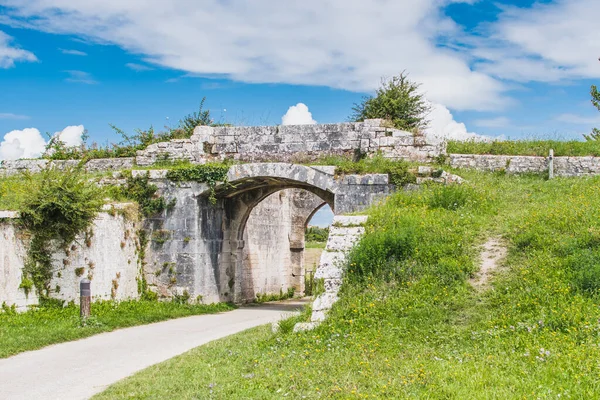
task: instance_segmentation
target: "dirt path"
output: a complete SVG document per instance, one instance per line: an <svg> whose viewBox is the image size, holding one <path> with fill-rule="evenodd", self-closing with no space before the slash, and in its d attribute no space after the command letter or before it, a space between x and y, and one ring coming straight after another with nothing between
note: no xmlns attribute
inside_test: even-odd
<svg viewBox="0 0 600 400"><path fill-rule="evenodd" d="M178 319L124 329L97 335L84 339L50 346L39 350L22 353L9 358L0 360L0 400L22 399L50 399L71 400L86 399L102 391L108 386L140 370L178 355L206 343L253 327L279 320L296 312L306 304L309 300L292 300L283 302L269 303L263 305L242 307L228 313L197 316Z"/></svg>
<svg viewBox="0 0 600 400"><path fill-rule="evenodd" d="M475 276L470 281L471 283L476 289L481 290L486 287L495 270L499 267L502 260L506 257L507 251L506 247L498 237L488 238L488 240L483 246L480 256L480 269Z"/></svg>

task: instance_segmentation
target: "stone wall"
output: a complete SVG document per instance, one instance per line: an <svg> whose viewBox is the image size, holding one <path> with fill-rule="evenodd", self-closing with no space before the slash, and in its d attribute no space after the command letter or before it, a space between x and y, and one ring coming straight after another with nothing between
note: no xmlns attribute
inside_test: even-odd
<svg viewBox="0 0 600 400"><path fill-rule="evenodd" d="M332 223L326 247L321 256L320 262L314 278L323 280L325 292L319 295L314 301L312 307L311 321L307 323L299 323L294 327L294 331L300 331L312 329L325 320L328 312L338 300L338 294L341 287L347 256L349 252L358 242L364 234L365 230L364 226L367 222L368 216L336 216Z"/></svg>
<svg viewBox="0 0 600 400"><path fill-rule="evenodd" d="M426 138L412 133L382 126L382 120L369 120L359 123L322 124L314 125L247 127L216 127L200 126L196 128L192 137L186 140L173 140L169 142L153 144L146 149L138 152L136 159L138 166L150 165L160 159L181 159L199 163L227 158L249 162L307 162L326 155L347 155L352 156L359 153L374 154L379 151L386 157L397 159L408 159L418 161L425 161L445 151L442 145L435 145L427 142Z"/></svg>
<svg viewBox="0 0 600 400"><path fill-rule="evenodd" d="M376 119L358 123L349 123L285 126L243 127L220 127L198 126L190 139L179 139L153 144L138 152L135 158L94 159L86 163L85 169L90 172L103 172L116 170L129 169L136 165L148 166L160 160L187 160L193 163L204 163L227 158L247 162L291 162L302 163L313 161L326 155L337 155L356 156L360 154L374 154L379 152L388 158L418 161L427 161L445 152L443 144L429 143L425 137L408 132L386 127L383 121ZM43 168L50 165L60 168L77 165L79 160L50 161L43 159L29 160L3 161L0 167L0 175L9 176L25 171L38 172Z"/></svg>
<svg viewBox="0 0 600 400"><path fill-rule="evenodd" d="M104 299L112 299L121 300L138 297L137 280L139 268L136 247L136 226L121 215L103 212L99 214L93 224L93 235L88 242L82 237L77 238L74 243L53 255L54 277L51 282L51 296L68 301L79 300L79 282L84 277L90 277L93 300ZM35 289L27 295L19 286L21 284L22 272L27 250L27 238L15 225L13 216L0 220L0 303L6 302L9 306L14 304L21 312L29 305L33 305L39 303Z"/></svg>
<svg viewBox="0 0 600 400"><path fill-rule="evenodd" d="M12 176L27 171L33 173L39 172L46 167L54 167L61 169L68 166L75 167L81 160L58 160L52 161L44 159L25 159L23 160L5 160L0 163L0 176ZM89 172L103 172L120 170L133 168L135 164L135 158L111 158L109 159L93 159L88 161L85 165L85 170Z"/></svg>
<svg viewBox="0 0 600 400"><path fill-rule="evenodd" d="M493 155L478 155L450 154L450 166L458 168L471 168L486 171L498 171L503 170L510 174L527 173L542 173L548 171L548 158L536 156L515 156ZM600 174L600 157L593 157L554 157L554 172L556 176L579 176L596 175Z"/></svg>
<svg viewBox="0 0 600 400"><path fill-rule="evenodd" d="M348 176L335 178L331 167L311 167L281 163L236 165L229 170L226 184L216 185L216 203L209 202L210 190L206 184L191 182L171 182L164 178L166 171L156 170L148 171L153 184L157 185L168 203L174 200L174 208L145 220L145 228L149 233L149 243L146 253L145 276L151 287L161 296L184 295L210 303L226 301L242 302L253 296L249 287L260 281L260 287L272 289L277 293L291 285L302 291L304 224L317 205L311 205L312 200L294 196L291 204L281 203L275 207L261 211L261 203L271 195L280 196L281 190L302 189L318 196L320 204L328 202L337 213L348 213L362 210L389 194L393 187L389 185L387 175ZM259 256L268 262L282 262L292 269L283 275L299 275L286 283L278 270L269 282L268 267L250 278L248 273L249 253L253 253L252 246L259 246L271 239L273 247L269 254ZM251 215L256 211L259 223L251 237L244 237L244 229L258 220ZM281 226L271 225L277 218L281 218ZM148 172L137 170L134 174L144 174Z"/></svg>

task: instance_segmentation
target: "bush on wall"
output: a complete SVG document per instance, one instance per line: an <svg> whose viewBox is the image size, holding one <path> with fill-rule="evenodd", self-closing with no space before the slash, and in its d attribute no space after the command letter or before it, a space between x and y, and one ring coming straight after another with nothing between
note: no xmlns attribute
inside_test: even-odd
<svg viewBox="0 0 600 400"><path fill-rule="evenodd" d="M21 225L31 236L31 241L24 270L23 283L31 288L30 282L36 288L41 300L47 299L49 294L49 286L52 275L52 252L74 241L77 235L85 231L91 224L103 205L103 191L96 185L88 180L83 173L81 166L60 170L53 168L48 168L35 175L25 173L22 178L28 181L30 189L25 195L19 208Z"/></svg>

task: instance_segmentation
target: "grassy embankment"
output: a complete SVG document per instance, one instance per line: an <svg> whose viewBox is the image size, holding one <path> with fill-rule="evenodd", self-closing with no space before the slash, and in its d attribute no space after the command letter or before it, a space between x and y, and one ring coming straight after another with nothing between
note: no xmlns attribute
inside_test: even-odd
<svg viewBox="0 0 600 400"><path fill-rule="evenodd" d="M463 141L449 141L447 145L447 154L479 154L502 155L537 156L542 156L547 157L550 149L554 149L554 156L600 156L600 141L582 141L540 140L531 139L529 140L501 140L489 142Z"/></svg>
<svg viewBox="0 0 600 400"><path fill-rule="evenodd" d="M277 335L267 327L258 328L207 345L150 368L110 388L97 398L221 398L467 398L496 399L519 398L597 398L600 394L600 327L600 178L544 180L536 176L508 176L459 171L470 182L462 187L431 187L418 192L396 194L384 205L371 210L367 235L352 255L342 293L328 320L313 332L290 333L291 322ZM481 291L474 290L467 281L477 269L479 245L491 237L502 237L510 252L489 287Z"/></svg>

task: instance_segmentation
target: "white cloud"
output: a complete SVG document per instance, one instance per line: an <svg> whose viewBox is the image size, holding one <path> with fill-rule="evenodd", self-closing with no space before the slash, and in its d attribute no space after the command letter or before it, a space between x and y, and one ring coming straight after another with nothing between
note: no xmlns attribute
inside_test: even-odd
<svg viewBox="0 0 600 400"><path fill-rule="evenodd" d="M444 105L433 103L431 106L431 111L428 117L429 121L429 125L426 131L426 136L431 142L436 143L447 140L456 140L463 141L467 140L486 141L494 140L491 137L477 134L472 132L468 132L465 124L455 121L453 116L449 110Z"/></svg>
<svg viewBox="0 0 600 400"><path fill-rule="evenodd" d="M82 136L86 130L82 124L77 126L68 126L60 132L56 132L54 136L59 138L60 141L64 142L66 146L80 146L83 142Z"/></svg>
<svg viewBox="0 0 600 400"><path fill-rule="evenodd" d="M75 83L91 84L91 85L99 83L92 77L92 75L88 73L83 71L73 70L64 71L69 75L64 81Z"/></svg>
<svg viewBox="0 0 600 400"><path fill-rule="evenodd" d="M303 125L316 124L316 122L313 118L311 113L308 108L304 103L298 103L297 105L289 107L288 111L286 113L282 118L282 125Z"/></svg>
<svg viewBox="0 0 600 400"><path fill-rule="evenodd" d="M15 47L11 46L12 38L6 34L2 31L0 31L0 68L10 68L14 66L15 62L20 61L27 61L32 62L37 61L36 56L32 53L28 51Z"/></svg>
<svg viewBox="0 0 600 400"><path fill-rule="evenodd" d="M530 8L506 7L496 23L489 25L489 36L481 39L478 44L480 48L474 49L474 56L486 60L476 67L483 72L502 78L525 82L532 81L552 82L567 79L596 78L600 77L600 65L597 60L600 55L598 24L600 12L600 2L596 0L563 0L535 4Z"/></svg>
<svg viewBox="0 0 600 400"><path fill-rule="evenodd" d="M126 63L125 66L137 72L145 71L149 71L153 69L149 67L148 66L135 63Z"/></svg>
<svg viewBox="0 0 600 400"><path fill-rule="evenodd" d="M29 119L30 117L25 115L10 113L0 113L0 119L5 119L22 120Z"/></svg>
<svg viewBox="0 0 600 400"><path fill-rule="evenodd" d="M145 62L206 77L218 77L253 83L278 83L320 85L357 91L371 91L377 87L382 76L393 76L404 70L411 72L411 79L423 83L423 88L431 100L455 109L487 110L500 108L509 103L504 94L505 84L471 68L469 55L457 45L465 34L442 10L450 2L473 2L464 0L406 0L382 1L346 0L306 0L301 2L237 0L233 1L206 0L201 3L184 0L165 2L161 0L28 0L3 0L6 7L3 23L55 33L74 35L93 41L118 45L131 53L142 54Z"/></svg>
<svg viewBox="0 0 600 400"><path fill-rule="evenodd" d="M5 134L3 141L0 144L0 160L14 160L24 158L38 158L44 153L47 143L37 128L27 128L22 130L14 130ZM55 137L59 137L67 146L77 146L82 144L82 136L85 131L83 124L78 126L68 126L61 131L54 134Z"/></svg>
<svg viewBox="0 0 600 400"><path fill-rule="evenodd" d="M568 113L559 115L555 118L557 121L581 125L587 125L600 124L600 115L592 116L584 116L573 114Z"/></svg>
<svg viewBox="0 0 600 400"><path fill-rule="evenodd" d="M472 122L476 126L484 128L501 128L510 126L511 122L509 118L500 116L502 117L498 117L487 119L479 119Z"/></svg>
<svg viewBox="0 0 600 400"><path fill-rule="evenodd" d="M83 56L87 56L88 54L82 51L71 49L59 49L63 54L70 55Z"/></svg>
<svg viewBox="0 0 600 400"><path fill-rule="evenodd" d="M0 144L0 160L13 160L23 158L36 158L41 156L45 149L46 143L39 130L35 128L28 128L21 130L14 130L6 134L3 140Z"/></svg>

